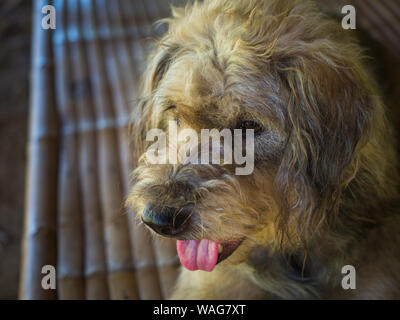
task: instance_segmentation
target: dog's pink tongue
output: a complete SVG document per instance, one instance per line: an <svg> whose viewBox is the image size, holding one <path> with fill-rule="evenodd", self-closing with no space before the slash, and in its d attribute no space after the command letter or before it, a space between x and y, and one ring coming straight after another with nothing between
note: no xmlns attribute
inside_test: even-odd
<svg viewBox="0 0 400 320"><path fill-rule="evenodd" d="M215 266L217 262L218 256L218 243L212 240L201 239L203 240L177 240L177 251L182 265L189 270L193 271L196 270L212 271Z"/></svg>

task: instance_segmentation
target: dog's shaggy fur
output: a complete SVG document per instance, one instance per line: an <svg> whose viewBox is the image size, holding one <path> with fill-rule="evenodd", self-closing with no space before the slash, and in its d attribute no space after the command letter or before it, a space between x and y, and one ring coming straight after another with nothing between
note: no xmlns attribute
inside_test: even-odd
<svg viewBox="0 0 400 320"><path fill-rule="evenodd" d="M142 102L135 112L134 126L135 150L138 161L128 202L140 214L148 203L179 208L190 202L195 206L190 225L183 239L211 239L222 243L245 239L230 257L216 266L212 272L182 270L172 298L206 299L311 298L400 298L400 217L397 203L398 193L396 159L392 131L374 81L366 70L363 53L350 31L342 29L339 23L320 13L312 2L291 0L207 0L180 8L173 8L173 17L165 20L169 26L150 59L145 77ZM166 129L169 119L179 122L179 129L236 128L242 121L251 120L261 124L264 129L255 139L255 170L250 176L236 176L232 167L221 165L150 165L142 155L146 149L145 136L150 128ZM354 265L357 277L355 290L344 290L341 285L343 265Z"/></svg>

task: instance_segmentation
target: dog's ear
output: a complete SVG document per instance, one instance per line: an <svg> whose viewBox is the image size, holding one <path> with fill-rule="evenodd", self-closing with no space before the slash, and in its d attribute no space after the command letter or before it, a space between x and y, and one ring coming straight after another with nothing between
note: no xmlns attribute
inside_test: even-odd
<svg viewBox="0 0 400 320"><path fill-rule="evenodd" d="M301 235L313 233L320 224L333 218L338 209L343 189L355 174L357 158L357 151L365 142L368 136L370 120L376 108L368 78L363 72L363 67L357 57L345 56L331 56L327 55L322 58L314 56L299 56L291 60L285 60L278 67L283 84L287 90L287 126L286 130L289 134L286 147L276 180L282 199L283 207L279 223L280 229L286 226L295 213L298 220L297 226Z"/></svg>
<svg viewBox="0 0 400 320"><path fill-rule="evenodd" d="M178 49L176 46L169 46L165 45L159 45L157 49L149 59L147 64L147 68L144 73L141 91L141 98L132 115L131 124L131 135L133 139L134 161L137 165L138 158L142 155L146 148L146 142L145 140L147 132L152 128L157 127L157 118L156 111L154 107L153 98L158 86Z"/></svg>

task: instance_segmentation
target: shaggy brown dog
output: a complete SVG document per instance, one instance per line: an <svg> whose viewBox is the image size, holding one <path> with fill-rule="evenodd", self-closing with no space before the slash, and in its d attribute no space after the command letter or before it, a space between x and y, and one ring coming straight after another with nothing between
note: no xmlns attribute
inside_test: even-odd
<svg viewBox="0 0 400 320"><path fill-rule="evenodd" d="M134 125L138 165L133 174L133 186L128 200L147 225L162 235L178 239L181 261L189 269L207 269L213 272L182 270L173 298L206 299L311 298L400 298L400 217L396 200L398 196L396 158L390 124L385 117L385 110L373 80L366 71L362 51L349 31L322 14L308 1L282 0L208 0L173 10L173 18L167 19L169 30L161 40L151 58L145 78L144 98L137 111ZM253 129L255 137L255 168L251 175L236 176L234 166L201 164L151 165L146 160L146 134L152 127L167 130L169 120L176 121L179 130L191 128L197 131L208 128ZM354 266L356 273L356 289L345 290L342 286L342 268L345 264Z"/></svg>

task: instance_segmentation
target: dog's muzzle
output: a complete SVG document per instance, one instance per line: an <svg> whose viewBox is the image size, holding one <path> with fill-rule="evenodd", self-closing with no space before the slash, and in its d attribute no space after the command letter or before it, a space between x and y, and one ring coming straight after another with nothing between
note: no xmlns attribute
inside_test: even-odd
<svg viewBox="0 0 400 320"><path fill-rule="evenodd" d="M166 206L158 207L150 205L147 205L142 213L141 218L144 223L153 230L161 235L169 237L176 237L183 233L186 229L191 214L193 210L193 205L187 205L179 208Z"/></svg>

